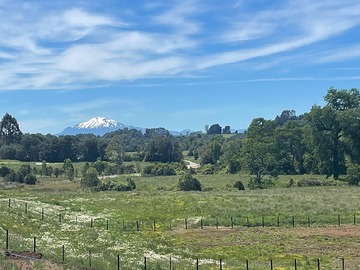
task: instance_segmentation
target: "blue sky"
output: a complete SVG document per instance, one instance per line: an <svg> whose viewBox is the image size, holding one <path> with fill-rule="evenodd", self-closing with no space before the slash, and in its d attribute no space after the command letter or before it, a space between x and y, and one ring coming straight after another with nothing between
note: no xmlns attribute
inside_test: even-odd
<svg viewBox="0 0 360 270"><path fill-rule="evenodd" d="M152 1L84 0L62 1L34 0L29 1L9 0L0 0L0 114L9 113L17 118L23 132L57 133L66 127L96 116L111 118L123 123L144 127L164 127L171 130L203 130L205 125L218 123L222 126L229 125L235 129L246 128L254 117L272 119L284 109L294 109L299 114L309 111L313 104L322 105L327 89L332 86L339 89L360 88L360 2L356 0L291 0L238 0L214 1L196 0Z"/></svg>

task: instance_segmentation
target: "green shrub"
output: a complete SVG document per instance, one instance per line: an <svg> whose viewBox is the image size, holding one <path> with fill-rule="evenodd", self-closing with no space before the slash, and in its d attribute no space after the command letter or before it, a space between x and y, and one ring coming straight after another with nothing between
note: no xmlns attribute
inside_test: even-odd
<svg viewBox="0 0 360 270"><path fill-rule="evenodd" d="M136 185L134 181L130 178L127 178L127 183L130 188L131 186L132 191L134 189L136 189Z"/></svg>
<svg viewBox="0 0 360 270"><path fill-rule="evenodd" d="M25 177L23 173L19 171L20 172L16 172L16 179L15 181L19 183L24 183L24 179Z"/></svg>
<svg viewBox="0 0 360 270"><path fill-rule="evenodd" d="M360 179L360 165L356 164L350 164L348 167L346 181L351 185L359 185Z"/></svg>
<svg viewBox="0 0 360 270"><path fill-rule="evenodd" d="M130 178L127 179L127 184L117 183L112 182L108 182L102 183L92 189L95 191L131 191L135 189L136 189L136 185L134 181Z"/></svg>
<svg viewBox="0 0 360 270"><path fill-rule="evenodd" d="M242 182L238 180L238 181L235 182L233 186L235 188L239 190L245 190L245 188Z"/></svg>
<svg viewBox="0 0 360 270"><path fill-rule="evenodd" d="M297 186L300 187L305 187L320 186L322 185L321 181L317 179L303 179L299 181L298 180Z"/></svg>
<svg viewBox="0 0 360 270"><path fill-rule="evenodd" d="M125 174L131 174L136 173L136 169L134 165L132 164L128 164L130 165L122 165L122 173Z"/></svg>
<svg viewBox="0 0 360 270"><path fill-rule="evenodd" d="M94 168L89 168L86 173L85 176L82 177L80 183L82 187L88 188L92 188L98 186L100 183L100 179L99 181L97 170Z"/></svg>
<svg viewBox="0 0 360 270"><path fill-rule="evenodd" d="M163 164L159 163L157 163L150 165L146 166L143 170L143 175L146 176L164 176L175 175L177 174L173 164L169 164L167 163Z"/></svg>
<svg viewBox="0 0 360 270"><path fill-rule="evenodd" d="M294 185L295 183L293 178L290 178L289 182L288 187L294 187Z"/></svg>
<svg viewBox="0 0 360 270"><path fill-rule="evenodd" d="M207 175L214 174L216 170L215 171L215 166L211 164L205 164L205 165L201 167L200 172L201 173Z"/></svg>
<svg viewBox="0 0 360 270"><path fill-rule="evenodd" d="M248 184L248 187L251 189L266 189L274 187L275 183L275 179L274 177L270 177L268 178L264 178L260 181L257 181L256 178L251 178Z"/></svg>
<svg viewBox="0 0 360 270"><path fill-rule="evenodd" d="M25 183L29 185L35 185L37 181L37 179L35 175L31 173L29 173L25 176L24 181Z"/></svg>
<svg viewBox="0 0 360 270"><path fill-rule="evenodd" d="M307 187L324 186L338 186L342 184L338 181L332 180L331 179L327 180L322 180L316 179L310 178L312 179L303 179L299 181L298 180L297 186L300 187Z"/></svg>
<svg viewBox="0 0 360 270"><path fill-rule="evenodd" d="M7 175L11 172L11 169L5 166L1 166L3 167L0 167L0 175L1 177L5 177Z"/></svg>
<svg viewBox="0 0 360 270"><path fill-rule="evenodd" d="M179 178L178 186L179 190L184 191L201 191L202 189L201 183L200 183L198 179L194 178L190 173L185 173L187 174L182 175L180 179Z"/></svg>
<svg viewBox="0 0 360 270"><path fill-rule="evenodd" d="M11 172L7 174L4 178L4 181L9 182L16 182L16 173L13 171L11 171Z"/></svg>

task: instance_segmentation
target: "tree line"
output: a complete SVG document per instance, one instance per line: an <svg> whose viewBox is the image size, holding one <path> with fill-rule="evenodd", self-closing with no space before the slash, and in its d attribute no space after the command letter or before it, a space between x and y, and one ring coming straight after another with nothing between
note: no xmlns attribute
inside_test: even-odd
<svg viewBox="0 0 360 270"><path fill-rule="evenodd" d="M349 181L355 184L359 184L360 168L360 94L358 89L342 90L330 88L324 98L325 106L314 105L309 111L298 117L293 110L285 110L273 120L258 118L253 119L244 136L236 136L226 139L221 135L214 136L206 143L193 137L189 146L189 153L200 158L201 163L210 171L225 171L233 173L243 170L255 175L254 185L264 185L264 177L268 175L289 174L324 174L338 179L340 175L348 174Z"/></svg>
<svg viewBox="0 0 360 270"><path fill-rule="evenodd" d="M58 136L47 134L23 134L20 129L16 119L7 112L0 123L0 158L23 161L33 161L62 162L68 158L74 162L83 161L94 162L98 160L108 161L119 164L125 161L136 160L167 162L177 162L182 160L182 154L180 146L174 137L164 128L154 128L146 129L144 133L135 129L124 129L109 133L102 136L96 136L92 134L85 134Z"/></svg>
<svg viewBox="0 0 360 270"><path fill-rule="evenodd" d="M188 135L172 136L165 128L157 128L147 129L144 133L134 129L123 129L100 136L85 134L70 136L59 136L36 134L22 134L15 118L7 113L0 122L0 159L15 159L23 161L36 161L61 162L65 160L94 162L98 160L109 161L118 164L130 160L163 162L164 163L179 162L183 160L182 152L187 150L187 155L199 160L202 166L199 171L206 174L222 172L227 173L236 173L243 171L254 175L253 184L260 187L265 186L269 183L268 176L275 176L281 174L325 174L336 179L341 175L347 174L349 181L354 184L359 184L360 164L360 94L358 89L342 90L330 88L324 97L325 106L315 105L307 112L297 117L295 110L285 110L274 119L254 118L244 134L232 133L229 126L221 127L218 123L206 128L206 133L196 132Z"/></svg>

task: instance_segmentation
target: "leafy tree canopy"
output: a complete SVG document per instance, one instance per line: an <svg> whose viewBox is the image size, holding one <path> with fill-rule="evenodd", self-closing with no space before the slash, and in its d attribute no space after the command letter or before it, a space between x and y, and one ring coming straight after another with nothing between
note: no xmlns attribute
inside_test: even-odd
<svg viewBox="0 0 360 270"><path fill-rule="evenodd" d="M222 132L222 127L218 124L214 124L210 126L207 131L207 134L221 134Z"/></svg>
<svg viewBox="0 0 360 270"><path fill-rule="evenodd" d="M16 143L20 142L22 134L21 129L20 131L19 125L15 117L11 116L10 114L6 113L2 119L0 123L0 137L1 141L8 145L12 143Z"/></svg>

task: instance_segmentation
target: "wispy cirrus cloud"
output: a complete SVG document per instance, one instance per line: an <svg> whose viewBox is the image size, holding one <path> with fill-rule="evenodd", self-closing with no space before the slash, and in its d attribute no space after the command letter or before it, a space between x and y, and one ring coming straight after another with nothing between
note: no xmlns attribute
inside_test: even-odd
<svg viewBox="0 0 360 270"><path fill-rule="evenodd" d="M37 34L38 38L42 39L46 39L54 41L73 41L78 40L90 34L95 31L100 27L113 26L120 26L124 27L128 25L125 23L115 19L110 16L99 14L91 13L79 8L72 8L62 12L59 14L48 15L37 23L39 26Z"/></svg>
<svg viewBox="0 0 360 270"><path fill-rule="evenodd" d="M153 17L152 21L161 26L166 27L171 27L175 29L177 34L183 36L194 34L198 33L202 28L201 23L194 19L198 14L206 7L199 2L200 1L194 0L189 1L174 1L178 4L172 6L168 9L160 14Z"/></svg>
<svg viewBox="0 0 360 270"><path fill-rule="evenodd" d="M201 70L206 70L217 66L256 61L265 68L270 67L269 63L280 67L284 59L309 59L308 64L317 64L340 61L360 56L359 50L356 40L352 46L346 46L351 50L344 52L335 42L332 48L322 43L328 40L339 38L350 30L360 26L360 3L356 0L341 1L333 0L326 1L298 0L291 1L279 0L273 3L237 1L212 5L202 0L159 2L152 4L144 4L143 8L133 9L123 14L115 9L111 12L99 11L76 0L73 4L52 4L48 2L27 3L16 0L0 2L0 13L2 20L0 27L0 89L6 90L19 89L67 89L93 87L120 82L127 82L141 79L180 76L184 74L196 74ZM301 50L315 44L321 44L306 55ZM140 10L145 14L136 14ZM333 52L327 55L324 51ZM258 9L259 4L265 5ZM141 16L143 20L136 20Z"/></svg>
<svg viewBox="0 0 360 270"><path fill-rule="evenodd" d="M335 37L355 27L359 27L360 23L360 19L357 15L360 10L360 4L356 1L350 1L345 5L338 1L326 1L316 2L306 0L302 1L293 1L288 3L284 0L284 5L278 10L268 10L262 11L254 16L248 15L245 20L240 19L234 23L230 29L222 35L222 42L246 41L251 39L266 38L272 35L268 42L264 42L254 47L250 44L241 44L241 49L230 50L209 55L198 60L198 68L203 69L215 66L235 63L245 61L256 58L269 56L298 49L331 38Z"/></svg>
<svg viewBox="0 0 360 270"><path fill-rule="evenodd" d="M327 63L345 61L351 59L353 59L360 58L360 45L357 45L353 46L347 46L340 49L338 49L326 51L322 53L318 60L321 63Z"/></svg>

